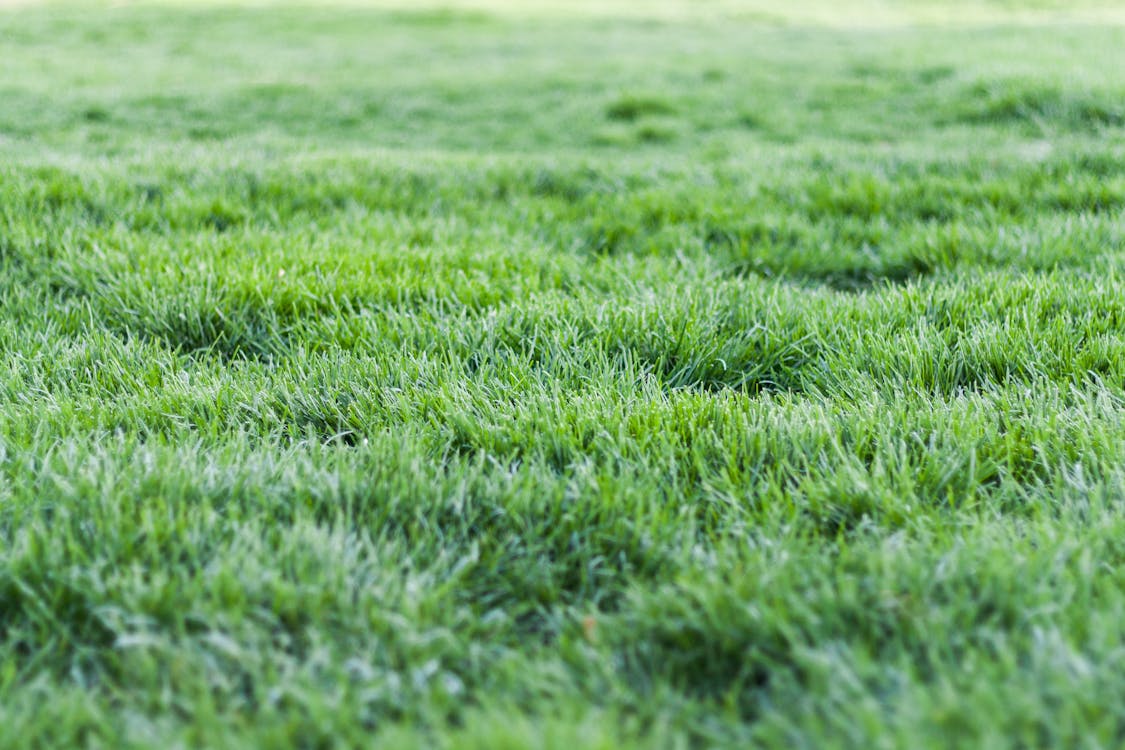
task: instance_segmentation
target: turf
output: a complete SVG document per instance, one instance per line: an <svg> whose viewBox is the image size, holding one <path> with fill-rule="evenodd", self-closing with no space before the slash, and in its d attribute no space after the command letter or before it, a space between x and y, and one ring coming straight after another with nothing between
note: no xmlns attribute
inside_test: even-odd
<svg viewBox="0 0 1125 750"><path fill-rule="evenodd" d="M0 9L0 739L2 747L946 747L1117 747L1125 740L1125 15L1114 7L1059 2L773 3L507 2L19 6Z"/></svg>

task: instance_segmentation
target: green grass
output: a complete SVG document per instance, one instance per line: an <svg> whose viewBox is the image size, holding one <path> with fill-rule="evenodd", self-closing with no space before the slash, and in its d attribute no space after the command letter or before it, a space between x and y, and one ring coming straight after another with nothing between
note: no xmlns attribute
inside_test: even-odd
<svg viewBox="0 0 1125 750"><path fill-rule="evenodd" d="M1125 740L1125 68L1125 13L1108 5L1043 2L804 3L785 11L763 1L387 3L18 6L0 10L0 747L259 747L1119 747Z"/></svg>

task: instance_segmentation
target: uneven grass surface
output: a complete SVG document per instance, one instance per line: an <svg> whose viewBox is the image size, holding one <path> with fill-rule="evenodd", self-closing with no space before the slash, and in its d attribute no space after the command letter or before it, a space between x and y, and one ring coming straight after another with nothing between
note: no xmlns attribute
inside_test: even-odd
<svg viewBox="0 0 1125 750"><path fill-rule="evenodd" d="M0 745L15 747L555 747L1120 747L1125 736L1125 14L1108 6L1038 3L766 3L502 3L449 4L9 6L0 15Z"/></svg>

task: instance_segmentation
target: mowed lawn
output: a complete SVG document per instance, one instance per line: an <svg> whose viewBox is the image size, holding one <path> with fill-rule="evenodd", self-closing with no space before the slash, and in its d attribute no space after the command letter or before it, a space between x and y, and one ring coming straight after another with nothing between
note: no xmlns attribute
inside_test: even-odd
<svg viewBox="0 0 1125 750"><path fill-rule="evenodd" d="M3 5L0 20L0 747L786 748L1120 747L1125 733L1125 8L1057 0L906 3L736 0L248 4Z"/></svg>

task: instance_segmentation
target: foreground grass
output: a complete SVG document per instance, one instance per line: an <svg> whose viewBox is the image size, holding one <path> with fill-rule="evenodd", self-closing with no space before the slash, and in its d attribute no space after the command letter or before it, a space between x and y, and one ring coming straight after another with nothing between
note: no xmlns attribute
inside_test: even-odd
<svg viewBox="0 0 1125 750"><path fill-rule="evenodd" d="M360 746L533 747L708 746L1119 746L1125 733L1125 388L1125 100L1122 20L1105 8L923 5L854 23L814 2L783 14L731 1L692 15L680 4L524 8L497 2L436 7L34 7L0 12L0 155L0 744L11 746Z"/></svg>

